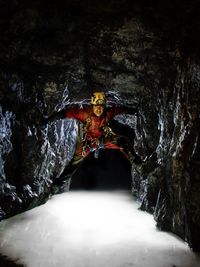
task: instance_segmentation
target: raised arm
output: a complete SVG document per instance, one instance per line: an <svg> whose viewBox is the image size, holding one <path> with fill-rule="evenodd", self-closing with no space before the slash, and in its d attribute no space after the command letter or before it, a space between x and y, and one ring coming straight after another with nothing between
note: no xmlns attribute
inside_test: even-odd
<svg viewBox="0 0 200 267"><path fill-rule="evenodd" d="M65 109L60 111L56 113L55 113L48 117L43 118L42 121L43 124L47 124L57 120L66 118L66 111Z"/></svg>
<svg viewBox="0 0 200 267"><path fill-rule="evenodd" d="M109 119L111 119L117 115L123 113L132 114L136 114L138 110L137 108L125 106L113 106L115 107L108 108L107 111L107 115Z"/></svg>
<svg viewBox="0 0 200 267"><path fill-rule="evenodd" d="M77 108L73 108L66 110L65 116L68 118L71 118L76 119L82 122L83 122L87 119L88 109L86 108L81 108L83 109Z"/></svg>
<svg viewBox="0 0 200 267"><path fill-rule="evenodd" d="M84 122L87 117L87 110L89 109L85 108L69 107L67 108L62 110L46 118L42 118L44 119L42 120L43 124L47 124L54 121L61 119L70 118L76 119L81 121Z"/></svg>

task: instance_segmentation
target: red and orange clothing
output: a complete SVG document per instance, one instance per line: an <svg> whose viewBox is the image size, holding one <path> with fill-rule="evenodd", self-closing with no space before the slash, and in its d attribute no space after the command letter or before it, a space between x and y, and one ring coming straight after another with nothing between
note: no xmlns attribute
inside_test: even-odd
<svg viewBox="0 0 200 267"><path fill-rule="evenodd" d="M98 149L99 143L103 143L105 149L117 149L121 150L123 149L113 143L109 140L106 140L104 133L104 130L110 120L115 116L123 112L123 108L121 107L113 107L109 109L105 109L103 114L99 117L95 115L92 111L92 108L85 108L81 109L75 108L67 110L66 115L67 118L72 118L81 121L86 128L85 139L84 138L85 143L82 147L82 156L86 156L90 153L92 149Z"/></svg>

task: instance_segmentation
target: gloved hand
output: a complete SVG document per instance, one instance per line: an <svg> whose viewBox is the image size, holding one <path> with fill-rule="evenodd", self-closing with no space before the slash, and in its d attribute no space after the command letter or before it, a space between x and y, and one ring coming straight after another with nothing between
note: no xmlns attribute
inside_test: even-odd
<svg viewBox="0 0 200 267"><path fill-rule="evenodd" d="M134 115L136 115L138 112L138 108L132 107L127 107L129 106L125 107L125 110L124 111L129 114Z"/></svg>
<svg viewBox="0 0 200 267"><path fill-rule="evenodd" d="M42 118L41 122L43 125L47 125L47 124L60 119L64 119L66 116L66 110L62 110L56 113L51 115L52 116L47 117L43 118L45 117Z"/></svg>

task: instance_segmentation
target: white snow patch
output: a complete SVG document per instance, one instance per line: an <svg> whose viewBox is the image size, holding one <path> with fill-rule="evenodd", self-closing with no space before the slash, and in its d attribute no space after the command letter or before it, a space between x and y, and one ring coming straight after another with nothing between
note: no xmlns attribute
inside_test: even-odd
<svg viewBox="0 0 200 267"><path fill-rule="evenodd" d="M153 218L150 214L140 211L130 192L122 192L118 191L108 192L87 192L73 191L60 195L56 195L46 204L26 212L3 221L0 224L0 243L1 253L8 256L13 259L19 258L19 262L24 264L29 267L132 267L200 267L200 259L198 255L193 253L183 241L171 234L163 232L157 230Z"/></svg>

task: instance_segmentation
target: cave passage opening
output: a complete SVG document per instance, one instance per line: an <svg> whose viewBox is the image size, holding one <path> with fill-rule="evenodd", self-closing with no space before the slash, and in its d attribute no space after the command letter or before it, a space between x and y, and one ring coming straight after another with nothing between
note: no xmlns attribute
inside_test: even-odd
<svg viewBox="0 0 200 267"><path fill-rule="evenodd" d="M72 176L71 179L71 183L70 190L131 190L132 179L131 172L131 164L121 151L113 149L107 149L101 151L98 158L94 158L94 153L92 153L86 158Z"/></svg>

